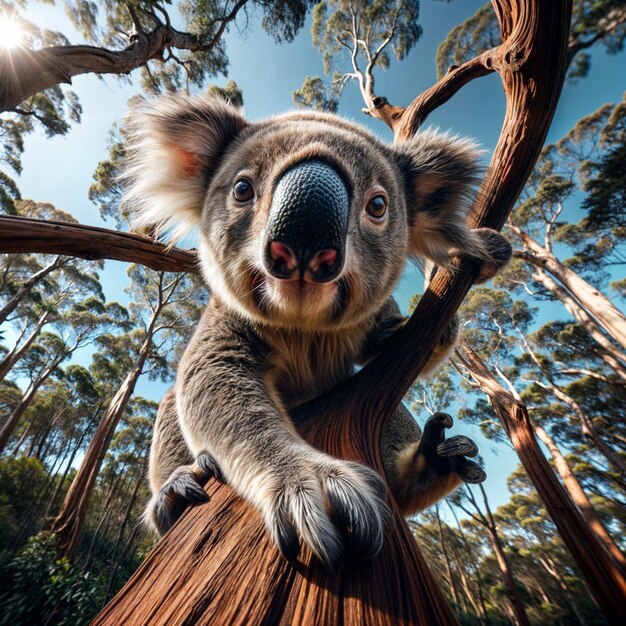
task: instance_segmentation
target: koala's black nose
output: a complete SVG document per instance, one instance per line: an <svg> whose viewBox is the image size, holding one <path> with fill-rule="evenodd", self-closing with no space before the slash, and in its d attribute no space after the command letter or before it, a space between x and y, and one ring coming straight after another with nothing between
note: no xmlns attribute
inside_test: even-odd
<svg viewBox="0 0 626 626"><path fill-rule="evenodd" d="M299 276L313 282L326 282L334 279L340 274L344 263L349 207L349 192L341 176L332 166L322 161L312 160L299 163L285 172L276 185L271 205L265 240L264 263L269 273L276 278L289 279Z"/></svg>

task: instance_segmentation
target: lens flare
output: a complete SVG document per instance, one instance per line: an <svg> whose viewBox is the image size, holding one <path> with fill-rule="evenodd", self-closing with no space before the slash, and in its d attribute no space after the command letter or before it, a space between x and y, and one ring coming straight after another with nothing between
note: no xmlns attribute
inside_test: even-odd
<svg viewBox="0 0 626 626"><path fill-rule="evenodd" d="M25 32L14 18L4 15L0 15L0 48L9 50L17 48L23 43L25 36Z"/></svg>

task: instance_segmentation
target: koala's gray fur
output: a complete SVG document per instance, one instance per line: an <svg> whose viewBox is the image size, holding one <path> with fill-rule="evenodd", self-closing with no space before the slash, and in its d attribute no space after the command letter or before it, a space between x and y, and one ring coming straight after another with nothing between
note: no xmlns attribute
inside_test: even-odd
<svg viewBox="0 0 626 626"><path fill-rule="evenodd" d="M398 145L388 146L358 125L326 113L294 112L257 123L246 122L240 111L216 99L170 96L139 105L131 114L125 202L139 226L180 238L189 228L199 224L201 267L213 297L180 363L175 388L163 399L156 424L150 459L150 478L153 494L147 513L161 533L168 529L188 503L207 499L198 482L216 472L260 511L276 543L288 558L297 556L299 536L331 568L341 559L342 544L336 524L350 528L351 549L366 556L376 553L382 545L386 509L383 480L370 468L326 455L301 440L285 410L321 394L353 374L355 364L368 362L381 348L388 336L404 323L391 294L408 257L417 256L441 266L448 265L452 254L468 254L482 261L481 279L488 279L509 259L510 249L504 239L492 231L470 231L465 225L467 198L477 177L477 150L470 142L429 131ZM312 160L327 162L341 174L351 192L344 267L335 281L319 283L274 280L264 268L261 250L276 181L294 165ZM433 416L423 433L402 406L384 432L385 470L394 496L406 514L424 508L464 481L481 481L482 469L462 456L476 454L475 445L466 437L454 437L443 443L443 429L452 425L448 415ZM382 221L373 221L364 208L373 192L387 197L387 212ZM427 369L437 366L455 343L457 331L453 324L437 348ZM242 176L253 185L255 196L244 204L233 199L233 184Z"/></svg>

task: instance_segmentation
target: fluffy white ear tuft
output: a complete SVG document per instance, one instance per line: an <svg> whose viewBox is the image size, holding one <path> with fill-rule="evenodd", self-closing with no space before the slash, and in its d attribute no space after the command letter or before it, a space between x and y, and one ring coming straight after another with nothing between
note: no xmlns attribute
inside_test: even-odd
<svg viewBox="0 0 626 626"><path fill-rule="evenodd" d="M472 197L481 172L477 162L481 152L475 144L468 140L430 130L418 134L408 141L394 146L400 157L407 184L407 199L410 233L409 254L428 259L440 266L448 266L453 253L463 253L479 258L484 258L488 256L481 238L473 233L465 224Z"/></svg>
<svg viewBox="0 0 626 626"><path fill-rule="evenodd" d="M239 109L216 97L192 97L181 95L171 95L148 101L142 101L131 107L126 124L128 136L125 166L120 176L125 189L122 201L125 210L129 213L133 227L157 235L166 234L174 241L181 239L189 230L199 223L206 192L210 179L230 141L247 125Z"/></svg>

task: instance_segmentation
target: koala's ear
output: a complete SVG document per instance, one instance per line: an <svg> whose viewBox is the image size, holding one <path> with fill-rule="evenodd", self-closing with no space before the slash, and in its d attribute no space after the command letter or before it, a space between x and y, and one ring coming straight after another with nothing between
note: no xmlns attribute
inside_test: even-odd
<svg viewBox="0 0 626 626"><path fill-rule="evenodd" d="M120 177L125 189L122 201L124 209L131 217L131 224L138 229L147 229L156 235L167 233L174 241L178 240L200 221L203 203L209 181L228 145L247 124L239 109L219 98L173 95L137 103L130 110L125 127L128 136L125 165Z"/></svg>
<svg viewBox="0 0 626 626"><path fill-rule="evenodd" d="M473 142L433 131L426 131L415 136L410 140L394 146L399 155L406 183L409 230L409 255L428 259L441 266L449 266L451 254L462 252L481 259L488 256L480 237L475 235L466 225L466 219L471 200L481 172L477 162L481 152Z"/></svg>

